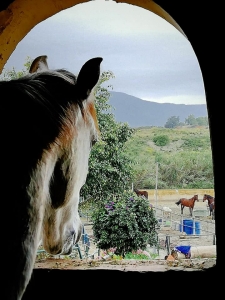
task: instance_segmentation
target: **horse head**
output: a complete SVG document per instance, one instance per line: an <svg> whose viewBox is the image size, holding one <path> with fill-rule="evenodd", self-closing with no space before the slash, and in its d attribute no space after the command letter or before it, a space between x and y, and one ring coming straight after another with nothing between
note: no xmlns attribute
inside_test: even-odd
<svg viewBox="0 0 225 300"><path fill-rule="evenodd" d="M207 200L207 195L205 193L203 197L203 202Z"/></svg>
<svg viewBox="0 0 225 300"><path fill-rule="evenodd" d="M195 200L199 202L198 195L194 195L194 200Z"/></svg>
<svg viewBox="0 0 225 300"><path fill-rule="evenodd" d="M2 111L9 113L10 127L5 126L3 118L1 118L1 128L5 128L2 135L5 145L0 151L4 159L1 168L5 175L1 182L1 188L3 192L2 211L11 217L6 230L2 234L1 239L4 243L4 251L11 258L2 264L4 295L4 300L21 300L30 279L36 257L38 247L41 243L46 251L53 255L64 254L70 254L73 246L80 238L82 231L82 226L78 212L79 196L80 190L86 180L89 156L92 146L98 139L99 132L94 101L94 88L99 79L101 58L93 58L86 62L82 67L77 77L73 74L63 69L50 71L48 68L46 56L41 56L34 60L30 68L30 74L18 79L0 82L1 95L7 95L7 99L1 102ZM12 139L11 127L14 131ZM2 219L2 229L5 225ZM13 237L9 233L13 233Z"/></svg>
<svg viewBox="0 0 225 300"><path fill-rule="evenodd" d="M73 101L68 108L68 114L65 118L65 122L59 135L54 142L51 148L51 155L46 159L50 162L48 167L53 171L49 181L49 193L48 200L45 207L45 214L43 220L43 228L41 238L44 249L49 253L54 255L58 254L65 255L70 254L74 245L79 241L82 231L82 226L78 212L79 196L80 190L86 180L89 156L92 145L98 140L98 126L94 104L94 96L90 95L99 78L99 66L102 60L101 58L94 58L84 64L75 80L71 82L74 88L74 97ZM47 66L44 63L45 71Z"/></svg>

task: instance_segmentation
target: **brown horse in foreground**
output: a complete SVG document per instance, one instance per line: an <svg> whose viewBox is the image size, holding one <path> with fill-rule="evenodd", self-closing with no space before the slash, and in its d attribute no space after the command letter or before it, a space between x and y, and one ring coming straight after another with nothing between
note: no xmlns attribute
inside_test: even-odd
<svg viewBox="0 0 225 300"><path fill-rule="evenodd" d="M196 200L199 201L198 199L198 195L194 195L193 197L189 199L185 198L182 198L178 201L174 203L178 205L181 204L181 214L183 214L183 210L185 206L188 207L189 207L190 214L192 217L192 214L194 206Z"/></svg>
<svg viewBox="0 0 225 300"><path fill-rule="evenodd" d="M208 205L210 213L210 217L211 215L213 220L214 219L214 215L215 203L215 197L212 196L207 194L204 194L203 198L203 202L207 200L208 201Z"/></svg>
<svg viewBox="0 0 225 300"><path fill-rule="evenodd" d="M147 200L148 198L148 192L146 191L141 191L137 189L134 189L134 191L137 195L138 196L144 196Z"/></svg>

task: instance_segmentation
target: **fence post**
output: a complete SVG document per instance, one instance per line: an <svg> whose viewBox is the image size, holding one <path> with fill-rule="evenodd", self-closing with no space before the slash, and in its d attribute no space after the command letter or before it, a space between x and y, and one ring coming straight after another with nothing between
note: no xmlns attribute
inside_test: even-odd
<svg viewBox="0 0 225 300"><path fill-rule="evenodd" d="M157 233L157 253L159 256L159 237Z"/></svg>
<svg viewBox="0 0 225 300"><path fill-rule="evenodd" d="M169 248L170 244L170 236L166 235L166 243L167 253L169 256L170 252L170 246Z"/></svg>
<svg viewBox="0 0 225 300"><path fill-rule="evenodd" d="M81 251L78 243L74 246L77 248L79 255L80 259L83 259Z"/></svg>
<svg viewBox="0 0 225 300"><path fill-rule="evenodd" d="M182 234L183 232L183 215L181 213L181 220L180 225L182 229Z"/></svg>
<svg viewBox="0 0 225 300"><path fill-rule="evenodd" d="M196 234L195 219L195 217L193 217L193 234Z"/></svg>

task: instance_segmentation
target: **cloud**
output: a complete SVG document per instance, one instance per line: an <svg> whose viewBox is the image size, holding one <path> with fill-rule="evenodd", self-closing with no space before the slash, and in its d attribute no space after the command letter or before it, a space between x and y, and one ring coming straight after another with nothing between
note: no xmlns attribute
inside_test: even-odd
<svg viewBox="0 0 225 300"><path fill-rule="evenodd" d="M111 83L116 91L123 92L140 98L162 103L169 101L173 103L195 104L206 104L203 80L197 59L190 43L181 33L163 19L145 9L131 5L109 1L95 0L83 4L79 4L69 9L62 11L37 25L28 34L18 45L6 65L7 70L14 67L18 70L22 69L27 56L34 58L43 54L47 55L50 68L65 68L77 74L85 61L96 56L104 57L101 65L102 71L111 70L115 76Z"/></svg>

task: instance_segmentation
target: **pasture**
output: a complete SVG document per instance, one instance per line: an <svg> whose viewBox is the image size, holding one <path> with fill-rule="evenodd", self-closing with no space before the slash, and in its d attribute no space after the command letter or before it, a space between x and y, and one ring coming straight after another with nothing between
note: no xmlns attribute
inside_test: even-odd
<svg viewBox="0 0 225 300"><path fill-rule="evenodd" d="M170 129L166 128L155 127L137 128L131 139L126 142L126 152L131 161L134 162L135 175L133 181L134 186L140 189L154 189L156 184L156 169L158 174L157 185L159 189L205 189L214 187L212 161L212 154L210 142L209 131L207 127L202 126L200 127L182 127ZM156 145L154 138L164 136L168 138L169 142L165 145ZM155 166L158 161L158 167Z"/></svg>

